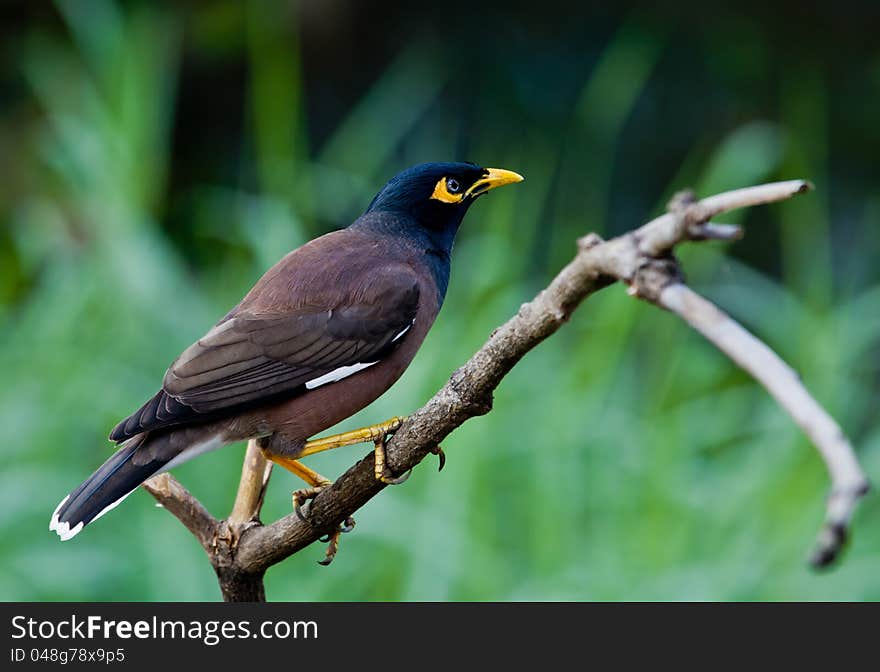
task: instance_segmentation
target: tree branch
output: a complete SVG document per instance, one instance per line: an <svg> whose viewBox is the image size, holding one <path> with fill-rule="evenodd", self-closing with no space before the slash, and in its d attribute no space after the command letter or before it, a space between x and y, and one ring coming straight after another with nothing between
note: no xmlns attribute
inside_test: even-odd
<svg viewBox="0 0 880 672"><path fill-rule="evenodd" d="M202 546L210 556L214 545L219 523L189 491L168 473L162 473L147 480L143 486L157 501L160 505L171 513L195 536Z"/></svg>
<svg viewBox="0 0 880 672"><path fill-rule="evenodd" d="M232 511L226 520L217 521L187 489L168 473L159 474L146 481L143 486L159 503L176 517L197 538L208 555L217 576L224 601L265 601L263 581L264 569L241 567L236 561L235 552L242 532L254 525L259 525L259 515L273 465L265 459L255 440L250 440L248 444L242 468L242 474Z"/></svg>
<svg viewBox="0 0 880 672"><path fill-rule="evenodd" d="M657 304L678 315L762 384L792 418L816 446L825 462L832 481L831 493L828 499L825 523L810 561L814 566L821 567L830 564L836 557L845 540L847 526L859 497L868 491L868 483L858 463L851 445L839 426L832 418L805 389L796 372L783 362L771 349L710 302L682 284L671 284L661 291Z"/></svg>
<svg viewBox="0 0 880 672"><path fill-rule="evenodd" d="M491 411L493 391L509 371L530 350L558 330L585 298L619 280L629 284L631 293L679 315L766 387L818 447L831 473L832 489L825 526L812 562L822 566L834 560L845 538L845 531L857 499L867 488L867 481L839 427L800 384L795 373L764 344L683 284L683 274L671 250L681 242L714 239L730 240L742 236L739 227L710 222L710 218L733 209L783 200L811 189L809 182L794 180L729 191L696 202L690 193L679 194L670 204L669 212L629 233L607 241L592 233L579 240L577 256L531 302L523 304L516 315L494 331L488 340L421 409L410 415L388 444L385 463L397 474L414 467L455 429L470 418ZM265 570L335 529L337 525L387 486L375 479L372 451L312 500L306 523L293 513L267 526L256 524L243 528L226 553L231 569L247 577L261 577ZM255 484L265 484L265 466L246 460L239 492L257 492Z"/></svg>

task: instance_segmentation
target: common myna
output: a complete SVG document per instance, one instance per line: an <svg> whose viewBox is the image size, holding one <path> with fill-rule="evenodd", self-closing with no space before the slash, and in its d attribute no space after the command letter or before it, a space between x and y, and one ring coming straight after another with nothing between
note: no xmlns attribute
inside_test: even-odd
<svg viewBox="0 0 880 672"><path fill-rule="evenodd" d="M400 418L328 439L308 440L367 406L397 381L412 360L441 308L447 288L454 237L471 203L491 189L524 179L514 172L466 163L427 163L410 168L390 180L375 197L364 214L346 228L322 236L291 252L264 274L238 305L172 363L157 394L114 428L109 437L120 449L57 506L49 526L65 541L77 535L84 526L110 510L148 478L223 445L255 438L267 458L297 474L312 487L299 493L308 498L330 482L299 462L298 458L337 446L373 440L377 447L377 478L390 480L379 453L384 436L400 426Z"/></svg>

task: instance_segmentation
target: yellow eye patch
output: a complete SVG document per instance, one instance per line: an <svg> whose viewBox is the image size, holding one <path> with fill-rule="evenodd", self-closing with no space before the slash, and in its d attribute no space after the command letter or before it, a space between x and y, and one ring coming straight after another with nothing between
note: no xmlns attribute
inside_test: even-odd
<svg viewBox="0 0 880 672"><path fill-rule="evenodd" d="M460 203L464 197L464 193L450 193L448 184L449 178L444 177L438 181L430 198L436 200L451 204Z"/></svg>

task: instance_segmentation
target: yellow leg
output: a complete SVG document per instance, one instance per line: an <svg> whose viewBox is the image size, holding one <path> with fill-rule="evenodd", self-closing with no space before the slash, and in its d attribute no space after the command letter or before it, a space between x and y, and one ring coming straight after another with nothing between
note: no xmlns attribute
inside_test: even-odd
<svg viewBox="0 0 880 672"><path fill-rule="evenodd" d="M395 416L385 422L356 430L308 441L298 457L303 457L335 448L362 443L374 442L384 439L386 435L395 431L401 426L405 417Z"/></svg>
<svg viewBox="0 0 880 672"><path fill-rule="evenodd" d="M289 471L301 479L314 488L321 488L331 484L330 480L303 464L299 460L288 458L283 456L271 455L266 454L266 458Z"/></svg>
<svg viewBox="0 0 880 672"><path fill-rule="evenodd" d="M356 430L308 441L298 457L303 457L335 448L362 443L372 442L375 446L375 478L387 484L400 484L408 478L409 472L398 478L393 477L387 470L385 464L385 443L387 435L397 430L406 418L396 416L384 422Z"/></svg>
<svg viewBox="0 0 880 672"><path fill-rule="evenodd" d="M303 464L297 460L281 456L267 454L266 457L275 463L293 473L307 483L310 487L297 490L292 493L293 508L299 518L308 524L307 520L302 511L302 505L307 501L314 498L324 489L333 483L330 480ZM326 541L328 545L324 558L318 563L327 566L333 561L338 550L339 538L340 534L349 532L356 526L353 517L347 517L340 526L320 541Z"/></svg>
<svg viewBox="0 0 880 672"><path fill-rule="evenodd" d="M372 442L375 446L375 478L387 484L400 484L408 478L410 471L400 477L394 477L385 467L385 444L387 435L399 429L407 418L399 416L395 416L386 421L360 429L308 441L298 457L303 457L336 448L355 444ZM440 458L440 471L445 463L445 455L438 445L432 452Z"/></svg>
<svg viewBox="0 0 880 672"><path fill-rule="evenodd" d="M405 421L405 417L395 416L385 422L356 430L308 441L296 457L300 458L340 447L371 442L375 445L374 472L376 479L388 484L400 484L408 478L410 471L399 477L394 477L386 467L385 460L385 445L388 434L395 432ZM293 508L300 519L308 524L308 520L302 511L302 505L314 497L333 482L302 464L299 460L264 452L267 458L298 476L310 486L296 491L292 494ZM326 557L318 563L324 565L330 564L337 552L340 533L350 531L354 526L354 520L349 516L342 525L324 539L328 542ZM445 462L445 455L438 445L432 452L440 457L440 470Z"/></svg>

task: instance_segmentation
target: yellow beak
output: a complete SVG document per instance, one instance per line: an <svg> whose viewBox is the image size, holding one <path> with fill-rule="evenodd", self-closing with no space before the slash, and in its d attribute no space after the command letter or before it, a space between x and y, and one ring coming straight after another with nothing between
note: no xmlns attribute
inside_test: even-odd
<svg viewBox="0 0 880 672"><path fill-rule="evenodd" d="M481 195L494 188L523 181L524 177L515 172L503 169L493 168L487 168L488 174L474 183L467 191L465 195L475 197Z"/></svg>

